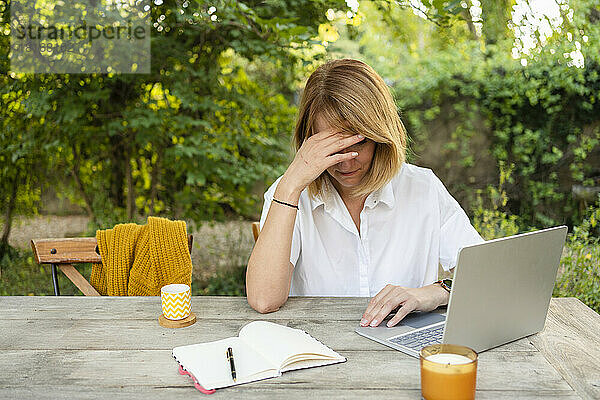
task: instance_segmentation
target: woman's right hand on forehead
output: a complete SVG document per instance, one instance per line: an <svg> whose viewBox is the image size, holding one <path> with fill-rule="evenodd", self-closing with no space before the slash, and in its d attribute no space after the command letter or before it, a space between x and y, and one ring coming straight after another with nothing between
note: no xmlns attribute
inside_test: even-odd
<svg viewBox="0 0 600 400"><path fill-rule="evenodd" d="M365 138L361 135L349 135L333 129L328 129L317 133L305 139L285 173L279 185L284 185L290 191L299 196L300 192L324 172L328 168L338 163L354 158L358 156L358 152L341 152L345 149L359 142Z"/></svg>

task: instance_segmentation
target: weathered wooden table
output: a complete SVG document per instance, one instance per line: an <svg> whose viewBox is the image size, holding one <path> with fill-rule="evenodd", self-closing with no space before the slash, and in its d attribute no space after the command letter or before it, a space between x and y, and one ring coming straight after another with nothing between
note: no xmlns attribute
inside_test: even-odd
<svg viewBox="0 0 600 400"><path fill-rule="evenodd" d="M170 329L159 327L160 297L0 297L0 399L147 399L230 398L401 398L420 399L420 381L418 360L357 335L354 330L367 303L365 298L291 298L279 312L265 315L258 314L247 305L245 298L223 297L193 297L192 307L199 321L188 328ZM600 316L575 298L552 299L545 331L480 354L477 381L477 399L600 398ZM287 372L281 377L219 390L213 395L203 395L194 389L189 378L178 374L171 352L173 347L234 336L244 324L259 318L303 329L347 358L347 363L311 369Z"/></svg>

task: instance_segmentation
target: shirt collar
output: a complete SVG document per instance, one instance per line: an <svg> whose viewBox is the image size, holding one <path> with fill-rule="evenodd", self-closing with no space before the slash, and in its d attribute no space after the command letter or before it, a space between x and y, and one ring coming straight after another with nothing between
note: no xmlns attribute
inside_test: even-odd
<svg viewBox="0 0 600 400"><path fill-rule="evenodd" d="M389 181L381 188L368 195L365 201L365 207L373 208L381 201L391 208L393 208L395 203L395 198L391 181ZM311 209L314 210L323 203L326 211L328 211L335 207L336 200L334 191L335 189L327 177L324 181L321 192L312 199L311 200Z"/></svg>
<svg viewBox="0 0 600 400"><path fill-rule="evenodd" d="M331 190L335 190L327 177L324 178L321 190L315 197L311 199L311 207L313 211L319 206L323 204L325 205L325 209L329 210L334 201L334 194Z"/></svg>
<svg viewBox="0 0 600 400"><path fill-rule="evenodd" d="M391 181L389 181L381 188L371 193L367 198L365 202L365 206L371 208L375 207L379 202L385 203L388 207L393 208L395 203L395 198Z"/></svg>

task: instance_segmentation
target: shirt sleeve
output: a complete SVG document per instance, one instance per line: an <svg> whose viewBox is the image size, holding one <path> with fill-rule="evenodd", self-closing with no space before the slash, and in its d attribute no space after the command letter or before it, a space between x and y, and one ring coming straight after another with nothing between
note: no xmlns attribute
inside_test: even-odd
<svg viewBox="0 0 600 400"><path fill-rule="evenodd" d="M471 224L469 219L465 212L456 200L452 196L438 177L432 172L434 184L437 194L440 213L440 252L439 257L440 263L445 271L448 271L456 266L457 259L460 248L470 245L485 242L479 234Z"/></svg>
<svg viewBox="0 0 600 400"><path fill-rule="evenodd" d="M299 257L301 249L301 240L299 222L299 217L297 214L295 221L292 239L290 257L290 261L295 268L295 266ZM260 229L262 230L264 224L273 198L274 193L278 184L282 177L279 177L264 194L264 202L261 216L260 221Z"/></svg>

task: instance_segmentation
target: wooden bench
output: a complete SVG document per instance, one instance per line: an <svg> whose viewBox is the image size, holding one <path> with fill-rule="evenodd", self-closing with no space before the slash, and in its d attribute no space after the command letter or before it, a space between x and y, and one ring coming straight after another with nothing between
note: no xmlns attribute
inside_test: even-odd
<svg viewBox="0 0 600 400"><path fill-rule="evenodd" d="M85 263L101 263L101 257L98 249L96 237L84 237L82 238L60 238L32 239L31 243L35 261L39 264L51 264L52 279L54 290L56 297L60 295L57 273L57 269L60 269L83 294L87 296L101 296L96 290L75 267L75 265ZM191 255L193 240L193 236L188 234L188 249Z"/></svg>

